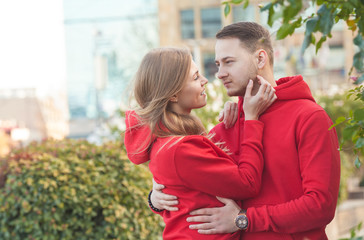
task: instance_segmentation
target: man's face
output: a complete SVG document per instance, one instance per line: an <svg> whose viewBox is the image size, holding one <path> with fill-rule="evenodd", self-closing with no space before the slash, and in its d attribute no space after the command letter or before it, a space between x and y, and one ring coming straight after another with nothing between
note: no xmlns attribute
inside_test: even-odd
<svg viewBox="0 0 364 240"><path fill-rule="evenodd" d="M218 78L221 79L226 89L229 96L244 96L245 92L249 79L255 80L257 73L257 58L246 49L242 46L240 40L236 38L228 38L226 39L218 39L215 46L215 61L218 68Z"/></svg>

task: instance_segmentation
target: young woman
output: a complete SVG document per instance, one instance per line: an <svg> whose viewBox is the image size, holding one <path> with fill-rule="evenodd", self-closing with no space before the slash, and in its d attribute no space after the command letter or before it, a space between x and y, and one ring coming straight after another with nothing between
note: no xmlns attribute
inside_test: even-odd
<svg viewBox="0 0 364 240"><path fill-rule="evenodd" d="M252 81L248 84L244 101L245 127L238 160L234 161L228 154L233 154L215 144L207 134L200 120L191 114L192 109L200 108L206 105L205 85L209 81L201 75L189 52L185 49L171 48L159 48L149 52L142 61L135 78L134 95L140 108L126 113L126 123L125 144L129 159L136 164L144 163L150 159L149 167L154 179L158 182L162 182L166 187L164 192L179 197L179 211L173 212L163 211L150 207L164 218L165 226L163 239L239 239L239 232L232 234L200 235L196 231L189 229L186 219L192 210L202 208L223 206L216 196L234 199L243 199L256 195L260 188L261 176L263 168L262 145L263 123L258 120L259 115L276 99L274 91L262 78L257 95L251 96Z"/></svg>

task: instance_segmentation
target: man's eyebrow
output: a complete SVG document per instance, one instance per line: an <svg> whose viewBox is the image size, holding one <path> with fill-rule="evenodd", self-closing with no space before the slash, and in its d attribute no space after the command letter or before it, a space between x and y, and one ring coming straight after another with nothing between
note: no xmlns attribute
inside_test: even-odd
<svg viewBox="0 0 364 240"><path fill-rule="evenodd" d="M222 57L221 62L225 62L228 58L235 58L231 56L227 56L223 58ZM216 60L215 58L215 62L218 62L217 58Z"/></svg>

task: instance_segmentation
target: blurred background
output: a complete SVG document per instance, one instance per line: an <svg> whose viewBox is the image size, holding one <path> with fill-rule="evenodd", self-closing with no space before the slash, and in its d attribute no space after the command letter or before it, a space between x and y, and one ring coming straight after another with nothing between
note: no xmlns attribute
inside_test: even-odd
<svg viewBox="0 0 364 240"><path fill-rule="evenodd" d="M233 5L230 13L226 18L220 0L179 1L175 0L65 0L61 1L37 0L0 1L0 156L5 156L14 148L26 146L33 141L39 142L45 139L85 139L91 143L98 144L118 138L123 129L122 112L129 107L130 83L141 59L148 50L161 46L171 46L188 47L201 71L210 81L209 93L210 109L198 112L208 129L216 123L216 115L206 117L211 111L217 113L227 98L223 93L223 88L215 77L217 70L214 61L215 33L224 26L237 21L256 21L269 29L273 38L280 25L278 22L271 27L267 25L268 12L261 12L258 6L262 1L250 1L248 8ZM358 103L347 99L345 93L351 86L348 76L356 49L353 43L353 35L344 22L340 22L332 29L332 38L328 39L317 54L311 45L302 57L300 51L304 35L304 26L291 36L279 41L274 41L275 54L275 77L301 74L309 85L318 103L326 109L333 120ZM352 227L364 220L364 185L363 170L354 168L349 150L342 153L343 165L343 188L340 205L335 219L328 228L329 235L335 239L348 233ZM318 9L308 5L305 14L309 15Z"/></svg>
<svg viewBox="0 0 364 240"><path fill-rule="evenodd" d="M237 21L255 21L269 28L273 36L277 28L267 26L267 12L260 12L258 7L259 1L254 1L245 9L240 6L233 6L231 13L226 18L223 14L223 8L219 0L187 1L157 0L107 0L103 1L67 0L50 2L43 0L26 1L16 0L0 4L1 43L0 48L0 102L0 128L4 139L8 135L10 144L26 144L34 140L38 141L45 138L87 138L98 143L103 123L113 121L117 110L128 106L129 84L143 55L151 48L162 46L186 46L190 48L195 60L203 73L211 82L215 80L216 67L214 61L214 34L225 25ZM316 56L313 47L308 49L303 57L299 55L304 33L304 27L291 37L275 42L275 78L289 75L302 74L310 86L314 94L334 94L343 90L348 83L347 75L352 63L352 57L355 51L352 41L352 34L343 22L334 26L333 35ZM307 14L316 9L307 8Z"/></svg>

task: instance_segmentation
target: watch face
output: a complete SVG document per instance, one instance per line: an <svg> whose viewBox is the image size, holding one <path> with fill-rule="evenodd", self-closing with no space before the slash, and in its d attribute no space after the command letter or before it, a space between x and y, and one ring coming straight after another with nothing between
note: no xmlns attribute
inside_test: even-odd
<svg viewBox="0 0 364 240"><path fill-rule="evenodd" d="M248 220L246 216L244 215L238 215L235 221L237 227L244 230L247 228L248 224Z"/></svg>

